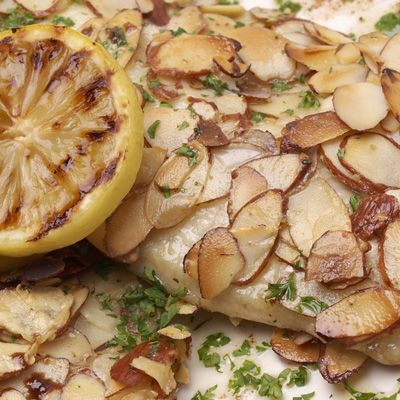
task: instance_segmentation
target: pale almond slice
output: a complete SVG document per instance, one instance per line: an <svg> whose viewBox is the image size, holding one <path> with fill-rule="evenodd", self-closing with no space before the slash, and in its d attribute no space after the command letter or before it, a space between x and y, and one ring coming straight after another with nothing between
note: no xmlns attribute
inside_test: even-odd
<svg viewBox="0 0 400 400"><path fill-rule="evenodd" d="M184 272L188 274L188 276L196 280L198 280L198 259L201 242L201 240L199 240L193 245L185 256L183 262L183 266Z"/></svg>
<svg viewBox="0 0 400 400"><path fill-rule="evenodd" d="M341 284L340 288L344 288L358 282L366 277L366 259L357 238L352 232L344 231L328 231L321 236L312 246L307 262L305 273L305 280L314 280L326 284Z"/></svg>
<svg viewBox="0 0 400 400"><path fill-rule="evenodd" d="M333 104L336 112L340 119L352 129L361 131L373 128L381 121L385 118L389 110L389 107L381 87L368 82L360 82L341 86L336 89L333 95Z"/></svg>
<svg viewBox="0 0 400 400"><path fill-rule="evenodd" d="M212 71L213 67L213 59L217 56L221 56L227 59L235 57L240 47L239 43L232 39L222 36L189 35L187 36L179 36L164 42L158 45L151 47L148 53L148 61L154 72L161 75L182 77L194 75L200 75Z"/></svg>
<svg viewBox="0 0 400 400"><path fill-rule="evenodd" d="M383 49L390 38L390 36L382 32L376 31L374 32L368 33L363 35L359 37L358 42L367 46L376 54L380 54L382 50Z"/></svg>
<svg viewBox="0 0 400 400"><path fill-rule="evenodd" d="M349 64L356 65L361 65L360 63L361 57L362 59L361 53L358 47L353 43L346 43L339 46L338 47L336 52L336 56L340 64L345 65L351 65Z"/></svg>
<svg viewBox="0 0 400 400"><path fill-rule="evenodd" d="M87 371L80 372L70 377L63 389L62 392L61 398L67 400L90 399L100 399L104 398L105 393L106 389L103 382L91 371L87 369Z"/></svg>
<svg viewBox="0 0 400 400"><path fill-rule="evenodd" d="M136 0L137 5L142 13L145 14L147 14L153 11L155 7L155 6L152 0Z"/></svg>
<svg viewBox="0 0 400 400"><path fill-rule="evenodd" d="M256 159L245 164L246 166L254 169L267 179L268 189L278 189L287 192L303 177L310 165L308 156L303 153L299 154L286 154L269 156Z"/></svg>
<svg viewBox="0 0 400 400"><path fill-rule="evenodd" d="M319 361L320 346L321 344L319 340L314 338L311 340L303 344L297 344L295 341L295 333L294 331L278 328L274 328L270 342L273 350L282 357L287 360L299 363L315 363Z"/></svg>
<svg viewBox="0 0 400 400"><path fill-rule="evenodd" d="M209 34L226 35L226 33L234 29L236 22L235 20L227 16L219 14L211 13L203 13L203 16L207 24L207 29L205 33Z"/></svg>
<svg viewBox="0 0 400 400"><path fill-rule="evenodd" d="M346 380L361 370L367 361L369 357L358 351L349 349L344 345L340 343L321 344L321 353L318 362L318 368L322 376L327 382L336 384L345 380Z"/></svg>
<svg viewBox="0 0 400 400"><path fill-rule="evenodd" d="M106 47L108 52L115 58L120 66L124 68L132 58L138 44L141 32L143 20L141 12L137 10L123 10L117 14L108 22L102 27L98 35L99 42L104 44L107 43Z"/></svg>
<svg viewBox="0 0 400 400"><path fill-rule="evenodd" d="M257 129L249 129L247 130L242 130L235 132L235 136L231 142L234 143L242 143L251 144L258 147L262 148L270 155L274 155L279 154L276 143L276 139L270 132Z"/></svg>
<svg viewBox="0 0 400 400"><path fill-rule="evenodd" d="M24 358L24 354L30 349L31 345L26 345L15 343L0 343L0 378L5 379L17 374L24 370L29 365Z"/></svg>
<svg viewBox="0 0 400 400"><path fill-rule="evenodd" d="M146 217L144 212L146 192L136 196L134 195L126 199L117 209L107 221L106 226L106 233L104 237L104 246L109 257L117 257L122 256L128 253L138 246L146 237L153 227L153 226Z"/></svg>
<svg viewBox="0 0 400 400"><path fill-rule="evenodd" d="M333 65L320 70L309 79L308 84L315 92L322 94L331 94L340 86L365 81L369 70L366 66L358 64L351 64L343 65L337 64L339 65Z"/></svg>
<svg viewBox="0 0 400 400"><path fill-rule="evenodd" d="M314 36L309 35L311 30L315 32L312 21L295 18L285 18L278 21L270 27L272 30L283 35L288 40L299 45L307 46L318 45L322 42Z"/></svg>
<svg viewBox="0 0 400 400"><path fill-rule="evenodd" d="M304 270L306 262L304 258L300 255L298 251L295 247L288 244L280 237L278 242L274 251L276 256L283 261L289 264L294 266L296 265L295 269Z"/></svg>
<svg viewBox="0 0 400 400"><path fill-rule="evenodd" d="M232 178L230 192L229 191L228 209L227 209L230 220L233 220L242 207L252 199L252 198L268 189L268 183L264 176L251 167L245 165L238 168L232 172Z"/></svg>
<svg viewBox="0 0 400 400"><path fill-rule="evenodd" d="M302 255L309 256L311 248L315 241L321 237L325 232L338 230L351 231L351 223L348 210L342 200L331 186L324 179L318 178L314 178L306 185L304 189L290 196L288 207L287 218L291 237Z"/></svg>
<svg viewBox="0 0 400 400"><path fill-rule="evenodd" d="M398 94L400 89L400 72L386 68L382 71L381 78L381 83L383 92L386 99L392 112L397 120L400 121L400 102L398 98Z"/></svg>
<svg viewBox="0 0 400 400"><path fill-rule="evenodd" d="M277 227L257 226L252 226L254 227L231 229L230 231L238 242L239 248L245 259L245 267L236 276L233 281L233 284L240 286L247 285L255 280L266 266L273 252L276 243L278 231Z"/></svg>
<svg viewBox="0 0 400 400"><path fill-rule="evenodd" d="M398 266L398 262L400 254L400 250L398 245L400 236L400 219L397 219L387 225L379 245L379 268L384 281L387 285L396 289L400 289L400 272Z"/></svg>
<svg viewBox="0 0 400 400"><path fill-rule="evenodd" d="M91 19L90 19L86 22L80 27L80 32L86 36L87 36L93 40L96 40L101 29L104 25L105 25L106 21L104 18L100 17L95 17Z"/></svg>
<svg viewBox="0 0 400 400"><path fill-rule="evenodd" d="M67 360L72 364L80 364L86 361L91 356L95 354L87 338L77 330L73 328L69 328L69 329L52 341L44 343L38 348L38 355L45 357L62 358Z"/></svg>
<svg viewBox="0 0 400 400"><path fill-rule="evenodd" d="M208 160L208 153L206 148L197 142L192 142L183 148L191 152L186 155L174 154L159 170L154 179L154 184L150 185L146 194L144 209L145 216L149 221L153 225L158 229L174 226L183 220L186 216L190 214L192 208L196 203L207 179L210 167ZM177 171L174 167L170 171L171 175L170 177L173 182L180 180L182 186L174 190L164 185L160 185L158 177L163 176L162 183L169 182L166 176L171 164L173 167L175 158L181 158L191 168L188 174L185 170ZM183 175L174 176L178 173Z"/></svg>
<svg viewBox="0 0 400 400"><path fill-rule="evenodd" d="M327 142L322 143L320 148L324 163L333 175L342 182L347 185L348 185L358 192L365 193L373 194L377 192L376 186L372 184L361 179L360 176L351 172L341 164L338 153L340 149L339 147L344 137L339 137Z"/></svg>
<svg viewBox="0 0 400 400"><path fill-rule="evenodd" d="M46 17L53 14L58 13L64 10L67 6L69 2L68 0L42 0L39 2L34 2L27 0L14 0L16 4L20 6L24 9L30 12L37 18L42 17Z"/></svg>
<svg viewBox="0 0 400 400"><path fill-rule="evenodd" d="M398 131L400 127L400 123L396 118L396 117L392 111L389 111L389 112L385 118L381 121L381 126L383 130L389 133L394 133Z"/></svg>
<svg viewBox="0 0 400 400"><path fill-rule="evenodd" d="M245 267L245 261L243 255L240 250L237 240L227 228L215 228L205 234L201 241L198 259L198 277L199 285L202 297L206 299L211 299L216 297L229 287L237 274Z"/></svg>
<svg viewBox="0 0 400 400"><path fill-rule="evenodd" d="M366 132L360 135L352 135L344 138L340 146L343 152L343 156L340 161L349 171L360 176L361 180L365 181L369 184L375 186L379 191L383 191L387 189L395 189L400 188L400 176L394 173L400 166L400 148L398 144L387 137L376 133Z"/></svg>
<svg viewBox="0 0 400 400"><path fill-rule="evenodd" d="M234 18L238 17L245 13L245 9L243 6L234 4L222 5L223 4L218 4L216 5L204 5L200 6L200 10L204 13L212 13L224 15Z"/></svg>
<svg viewBox="0 0 400 400"><path fill-rule="evenodd" d="M180 30L185 31L182 33L196 34L203 30L206 26L206 22L203 16L198 7L192 6L187 6L172 16L166 28L176 32L176 34Z"/></svg>
<svg viewBox="0 0 400 400"><path fill-rule="evenodd" d="M380 57L379 53L376 52L367 45L363 43L354 43L354 45L358 48L361 53L363 57L363 59L368 67L374 73L378 75L381 70L384 63L383 59Z"/></svg>
<svg viewBox="0 0 400 400"><path fill-rule="evenodd" d="M200 135L194 134L189 140L198 140L200 143L209 148L214 147L219 147L227 145L231 142L230 141L223 132L221 128L212 120L207 120L200 118L198 126L200 130Z"/></svg>
<svg viewBox="0 0 400 400"><path fill-rule="evenodd" d="M0 398L0 400L24 400L26 399L24 395L20 392L18 390L12 389L11 388L3 391L1 391Z"/></svg>
<svg viewBox="0 0 400 400"><path fill-rule="evenodd" d="M144 136L147 142L153 147L157 146L167 150L168 155L181 146L183 142L187 143L189 138L193 133L195 128L198 124L199 118L198 116L192 116L190 111L186 109L179 109L175 111L174 109L165 107L160 107L158 108L151 108L144 111Z"/></svg>
<svg viewBox="0 0 400 400"><path fill-rule="evenodd" d="M260 194L254 198L241 209L233 221L231 228L234 229L249 228L259 226L264 226L273 228L278 231L284 215L286 211L286 200L283 193L279 190L269 190Z"/></svg>
<svg viewBox="0 0 400 400"><path fill-rule="evenodd" d="M372 338L377 335L384 333L391 330L398 324L400 317L400 292L394 290L381 287L377 287L358 291L327 308L317 315L316 319L315 332L328 341L340 341L348 343L357 343Z"/></svg>
<svg viewBox="0 0 400 400"><path fill-rule="evenodd" d="M383 48L380 54L381 59L382 59L384 64L383 68L388 68L396 71L400 73L400 63L398 60L398 55L400 48L400 34L392 35Z"/></svg>
<svg viewBox="0 0 400 400"><path fill-rule="evenodd" d="M255 7L249 10L249 11L252 16L258 20L263 21L266 25L268 27L275 23L279 23L288 18L292 14L285 11L291 10L289 8L283 11L276 9L270 9L259 7Z"/></svg>
<svg viewBox="0 0 400 400"><path fill-rule="evenodd" d="M305 25L305 29L309 32L310 35L320 42L326 44L334 45L338 45L352 42L351 38L343 33L332 29L322 25L315 23Z"/></svg>
<svg viewBox="0 0 400 400"><path fill-rule="evenodd" d="M290 58L308 67L309 69L318 71L339 63L336 56L336 47L327 45L320 45L310 46L306 47L294 44L289 42L285 47L285 51Z"/></svg>
<svg viewBox="0 0 400 400"><path fill-rule="evenodd" d="M122 10L128 9L129 10L137 8L136 0L119 0L117 4L114 0L86 0L85 4L86 4L91 11L98 17L103 17L108 20L112 19L114 16Z"/></svg>
<svg viewBox="0 0 400 400"><path fill-rule="evenodd" d="M239 51L239 55L245 64L250 65L250 71L254 73L256 77L264 81L268 81L272 79L277 79L288 80L295 74L296 65L294 61L288 57L284 51L285 45L289 44L285 38L266 28L262 28L246 26L235 29L227 33L228 36L239 41L243 48Z"/></svg>
<svg viewBox="0 0 400 400"><path fill-rule="evenodd" d="M354 233L363 240L368 240L375 234L381 234L383 230L393 219L397 217L400 211L399 202L396 197L386 194L378 194L367 198L360 203L356 211L351 215L352 227Z"/></svg>
<svg viewBox="0 0 400 400"><path fill-rule="evenodd" d="M282 132L283 136L281 143L281 151L286 152L297 152L303 149L309 148L333 139L349 131L351 129L337 116L336 112L328 111L321 113L313 114L289 123L286 126Z"/></svg>
<svg viewBox="0 0 400 400"><path fill-rule="evenodd" d="M86 301L89 295L89 288L85 286L79 285L81 284L77 284L70 288L69 293L73 295L74 298L72 306L70 310L70 320L71 320L75 317L78 312L82 307Z"/></svg>

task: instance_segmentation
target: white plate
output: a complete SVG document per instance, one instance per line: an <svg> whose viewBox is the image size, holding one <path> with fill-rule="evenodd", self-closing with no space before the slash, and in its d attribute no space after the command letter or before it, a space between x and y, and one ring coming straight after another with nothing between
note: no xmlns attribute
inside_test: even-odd
<svg viewBox="0 0 400 400"><path fill-rule="evenodd" d="M178 395L178 400L191 400L199 390L202 395L208 389L216 385L218 387L212 392L215 400L257 400L266 399L250 388L241 391L236 395L228 388L229 380L233 378L233 371L231 371L231 362L227 356L221 364L221 374L212 368L205 368L203 364L199 359L197 352L208 335L222 332L232 340L229 344L221 348L211 350L223 356L228 354L238 369L245 360L251 360L261 368L261 372L277 377L281 371L289 367L295 369L300 365L285 362L270 349L262 353L257 353L255 347L264 341L268 342L272 331L270 327L256 323L246 322L239 327L234 327L225 316L201 312L195 315L191 324L192 328L196 327L203 321L208 321L193 333L192 359L188 364L191 376L189 385L181 385ZM345 33L353 33L358 36L374 30L374 25L381 16L389 12L398 12L397 1L389 0L356 0L352 2L348 0L339 0L311 1L296 1L304 6L297 17L309 19ZM381 392L378 397L389 396L399 390L400 366L384 366L370 360L361 372L355 377L350 379L350 384L360 392ZM320 373L309 368L306 386L289 388L284 382L282 400L291 400L295 397L314 392L313 400L326 400L331 399L338 400L354 398L344 389L342 384L335 385L329 384L321 378ZM244 0L240 3L249 9L253 7L276 8L276 2L268 0ZM250 356L233 357L232 352L240 347L246 338L251 344L252 350ZM321 7L315 7L316 3L324 3Z"/></svg>

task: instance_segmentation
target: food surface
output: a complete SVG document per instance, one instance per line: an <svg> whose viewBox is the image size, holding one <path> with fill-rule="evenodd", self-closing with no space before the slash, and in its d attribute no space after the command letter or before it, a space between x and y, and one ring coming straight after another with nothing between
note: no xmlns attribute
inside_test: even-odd
<svg viewBox="0 0 400 400"><path fill-rule="evenodd" d="M396 374L400 364L400 286L399 261L400 163L400 66L398 62L400 17L394 4L370 2L273 2L269 5L208 0L125 0L117 4L104 0L34 2L6 0L2 4L0 49L2 104L0 144L8 148L2 157L3 225L4 239L27 232L22 244L4 241L0 254L13 257L47 253L14 269L4 262L0 294L0 399L185 399L190 400L283 398L288 399L335 398L396 399L399 390L394 377L391 383L371 388L373 367ZM39 202L40 196L24 187L26 169L41 183L47 198L62 201L61 210L79 208L86 200L75 200L88 182L104 191L90 199L98 208L84 207L68 237L76 244L65 248L40 247L40 242L53 234L53 203ZM138 146L140 114L128 105L138 101L143 111L145 145L139 170ZM111 171L114 160L123 160L121 176L109 191L104 171ZM345 9L351 21L358 9L357 25L331 25ZM333 17L322 21L323 11Z"/></svg>

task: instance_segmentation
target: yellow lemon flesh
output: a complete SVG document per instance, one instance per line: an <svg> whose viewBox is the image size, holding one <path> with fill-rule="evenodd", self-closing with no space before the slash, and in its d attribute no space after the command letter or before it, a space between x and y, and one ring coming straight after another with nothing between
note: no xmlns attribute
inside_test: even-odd
<svg viewBox="0 0 400 400"><path fill-rule="evenodd" d="M69 28L49 25L33 25L0 33L0 259L5 269L7 264L4 260L8 257L24 257L46 252L75 243L89 234L109 216L129 190L133 183L140 164L143 142L143 125L141 109L132 84L124 72L102 47L83 35Z"/></svg>

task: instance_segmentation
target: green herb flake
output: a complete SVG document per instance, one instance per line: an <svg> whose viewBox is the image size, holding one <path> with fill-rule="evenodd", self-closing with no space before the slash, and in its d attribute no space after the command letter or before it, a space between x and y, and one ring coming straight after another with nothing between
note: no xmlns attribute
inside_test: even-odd
<svg viewBox="0 0 400 400"><path fill-rule="evenodd" d="M289 115L294 115L294 110L292 109L287 109L281 113L285 113Z"/></svg>
<svg viewBox="0 0 400 400"><path fill-rule="evenodd" d="M371 400L376 398L376 394L374 393L363 393L356 390L345 380L344 382L343 380L343 385L346 391L350 393L352 396L358 400Z"/></svg>
<svg viewBox="0 0 400 400"><path fill-rule="evenodd" d="M152 123L154 124L151 124L147 131L147 132L152 140L153 139L155 138L155 134L157 127L160 125L161 121L159 120L157 120Z"/></svg>
<svg viewBox="0 0 400 400"><path fill-rule="evenodd" d="M275 283L269 283L266 291L270 293L265 297L266 300L275 298L278 299L282 298L284 295L289 301L294 301L296 297L295 278L295 274L291 274L287 281L279 284Z"/></svg>
<svg viewBox="0 0 400 400"><path fill-rule="evenodd" d="M195 395L195 396L190 399L192 400L213 400L215 399L215 395L214 392L217 388L217 385L214 385L214 386L206 390L203 395L200 391L197 391Z"/></svg>
<svg viewBox="0 0 400 400"><path fill-rule="evenodd" d="M300 397L293 397L293 400L309 400L314 397L315 393L316 392L310 392L312 393L304 394L300 395Z"/></svg>
<svg viewBox="0 0 400 400"><path fill-rule="evenodd" d="M397 14L391 13L389 13L382 16L379 21L375 24L375 28L379 31L384 32L390 32L394 30L398 24L399 26L400 24L400 16Z"/></svg>
<svg viewBox="0 0 400 400"><path fill-rule="evenodd" d="M265 113L259 112L253 112L250 117L253 122L258 123L262 122L263 120L267 115Z"/></svg>
<svg viewBox="0 0 400 400"><path fill-rule="evenodd" d="M345 148L340 148L337 153L338 158L341 160L343 160L345 153Z"/></svg>
<svg viewBox="0 0 400 400"><path fill-rule="evenodd" d="M69 17L67 18L60 16L56 15L55 17L54 15L53 21L52 21L54 25L64 25L68 27L71 27L75 25L75 22L70 18Z"/></svg>
<svg viewBox="0 0 400 400"><path fill-rule="evenodd" d="M164 194L164 198L168 199L171 198L170 188L167 186L162 186L163 194Z"/></svg>
<svg viewBox="0 0 400 400"><path fill-rule="evenodd" d="M17 8L7 10L5 15L0 15L0 31L3 31L11 29L15 29L23 26L30 25L34 24L35 20L34 19L34 15L28 11L24 11L22 7L15 7Z"/></svg>
<svg viewBox="0 0 400 400"><path fill-rule="evenodd" d="M172 30L173 36L177 37L183 34L183 33L187 33L187 31L181 27L177 27L179 28L175 31L173 31Z"/></svg>
<svg viewBox="0 0 400 400"><path fill-rule="evenodd" d="M300 11L302 7L299 3L291 2L293 1L288 1L278 0L278 4L280 5L279 9L280 11L284 11L288 9L293 13L296 13Z"/></svg>
<svg viewBox="0 0 400 400"><path fill-rule="evenodd" d="M188 146L186 143L183 143L181 147L175 153L178 155L184 156L188 158L188 162L190 167L191 167L197 164L198 150Z"/></svg>
<svg viewBox="0 0 400 400"><path fill-rule="evenodd" d="M235 357L250 355L251 351L251 346L249 341L245 339L240 348L240 349L233 351L232 355Z"/></svg>
<svg viewBox="0 0 400 400"><path fill-rule="evenodd" d="M307 109L320 107L320 102L309 89L308 91L304 91L298 96L302 98L301 102L297 105L299 106L297 107Z"/></svg>
<svg viewBox="0 0 400 400"><path fill-rule="evenodd" d="M230 343L231 339L223 334L222 331L208 336L207 335L206 339L198 350L198 354L199 358L207 368L215 368L218 372L222 372L220 364L221 362L221 356L218 354L209 350L216 348L222 347Z"/></svg>
<svg viewBox="0 0 400 400"><path fill-rule="evenodd" d="M149 88L151 89L157 87L161 87L161 83L159 82L158 78L152 78L154 79L150 79Z"/></svg>
<svg viewBox="0 0 400 400"><path fill-rule="evenodd" d="M355 194L349 199L349 203L351 207L353 212L355 212L358 208L359 204L363 200L358 198L357 194Z"/></svg>
<svg viewBox="0 0 400 400"><path fill-rule="evenodd" d="M235 29L242 27L246 26L245 25L243 22L237 21L236 22L234 26Z"/></svg>
<svg viewBox="0 0 400 400"><path fill-rule="evenodd" d="M290 86L287 86L287 83L282 81L274 81L273 83L272 90L277 91L287 91L292 89L294 87Z"/></svg>
<svg viewBox="0 0 400 400"><path fill-rule="evenodd" d="M116 47L121 47L127 45L127 41L124 30L122 27L120 27L116 28L110 29L108 35L112 43L116 44L118 46Z"/></svg>
<svg viewBox="0 0 400 400"><path fill-rule="evenodd" d="M189 128L189 124L186 120L184 121L179 125L177 125L178 130L181 131L187 128L188 126Z"/></svg>
<svg viewBox="0 0 400 400"><path fill-rule="evenodd" d="M302 297L300 298L300 302L295 308L297 312L298 310L301 314L302 312L304 307L308 308L316 314L318 314L326 308L329 306L324 302L318 300L313 297L309 296L305 296L307 297Z"/></svg>
<svg viewBox="0 0 400 400"><path fill-rule="evenodd" d="M222 95L223 91L228 87L228 84L216 78L214 78L209 74L211 73L207 73L207 74L204 81L203 80L203 85L207 88L209 88L214 90L216 95L218 96Z"/></svg>

